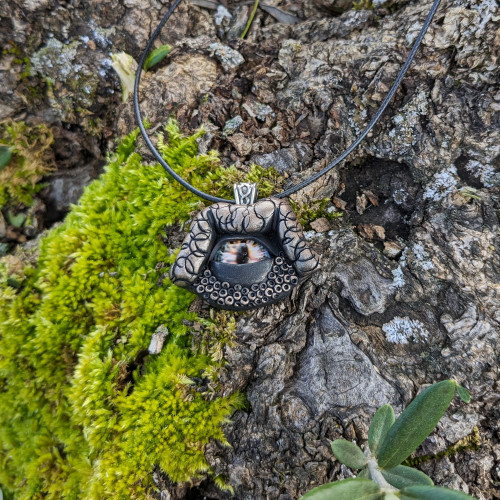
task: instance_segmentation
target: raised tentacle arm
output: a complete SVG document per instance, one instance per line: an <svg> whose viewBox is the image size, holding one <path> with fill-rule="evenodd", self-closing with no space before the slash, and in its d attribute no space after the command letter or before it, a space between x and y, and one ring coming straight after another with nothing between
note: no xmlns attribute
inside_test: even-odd
<svg viewBox="0 0 500 500"><path fill-rule="evenodd" d="M175 261L170 270L170 277L172 282L179 286L188 287L194 283L202 267L208 259L216 237L213 221L212 207L207 207L199 213L193 221L189 231L183 243Z"/></svg>
<svg viewBox="0 0 500 500"><path fill-rule="evenodd" d="M277 208L276 221L276 228L283 247L284 252L287 257L293 264L297 272L300 276L305 277L319 268L320 262L318 254L313 250L305 239L301 225L287 200L278 200L279 204Z"/></svg>

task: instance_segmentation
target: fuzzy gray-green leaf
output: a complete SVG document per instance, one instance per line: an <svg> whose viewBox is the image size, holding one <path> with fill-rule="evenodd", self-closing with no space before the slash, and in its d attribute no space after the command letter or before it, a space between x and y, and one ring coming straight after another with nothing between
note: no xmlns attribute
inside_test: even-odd
<svg viewBox="0 0 500 500"><path fill-rule="evenodd" d="M456 384L453 380L444 380L429 387L416 397L397 419L388 432L378 451L378 463L381 468L391 469L397 466L411 454L425 439L433 430L446 411L454 395Z"/></svg>
<svg viewBox="0 0 500 500"><path fill-rule="evenodd" d="M394 411L390 404L386 404L378 409L374 415L369 429L368 440L370 450L373 455L376 455L380 445L384 440L390 428L394 423L395 420Z"/></svg>
<svg viewBox="0 0 500 500"><path fill-rule="evenodd" d="M356 478L365 478L370 479L370 477L369 470L366 468L358 472Z"/></svg>
<svg viewBox="0 0 500 500"><path fill-rule="evenodd" d="M434 486L412 486L402 490L400 496L401 500L474 500L474 497L468 495L462 492Z"/></svg>
<svg viewBox="0 0 500 500"><path fill-rule="evenodd" d="M348 467L355 469L363 468L367 464L367 459L360 448L352 442L342 439L338 439L331 443L332 450L337 459Z"/></svg>
<svg viewBox="0 0 500 500"><path fill-rule="evenodd" d="M8 147L4 146L0 146L0 171L8 165L11 159L12 155L11 149Z"/></svg>
<svg viewBox="0 0 500 500"><path fill-rule="evenodd" d="M400 500L400 497L396 495L393 493L389 492L384 494L383 500Z"/></svg>
<svg viewBox="0 0 500 500"><path fill-rule="evenodd" d="M386 470L382 468L381 472L388 483L397 488L400 489L414 485L425 485L432 486L433 484L432 480L424 473L416 469L406 466L400 465L394 468Z"/></svg>
<svg viewBox="0 0 500 500"><path fill-rule="evenodd" d="M469 393L466 388L462 386L457 384L456 389L457 387L457 392L461 400L466 403L470 403L471 399L471 397Z"/></svg>
<svg viewBox="0 0 500 500"><path fill-rule="evenodd" d="M351 478L323 485L312 490L305 494L300 500L330 500L334 499L351 500L381 500L382 497L379 486L374 482L368 479Z"/></svg>
<svg viewBox="0 0 500 500"><path fill-rule="evenodd" d="M144 63L144 68L146 71L163 60L167 56L171 49L170 45L162 45L151 52L146 59Z"/></svg>

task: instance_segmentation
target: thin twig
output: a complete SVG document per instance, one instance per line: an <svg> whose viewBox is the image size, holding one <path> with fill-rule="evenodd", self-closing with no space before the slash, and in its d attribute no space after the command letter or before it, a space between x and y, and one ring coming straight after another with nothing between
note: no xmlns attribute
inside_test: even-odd
<svg viewBox="0 0 500 500"><path fill-rule="evenodd" d="M244 39L249 30L251 26L257 10L259 4L259 0L255 0L253 8L245 28L241 36L241 39Z"/></svg>

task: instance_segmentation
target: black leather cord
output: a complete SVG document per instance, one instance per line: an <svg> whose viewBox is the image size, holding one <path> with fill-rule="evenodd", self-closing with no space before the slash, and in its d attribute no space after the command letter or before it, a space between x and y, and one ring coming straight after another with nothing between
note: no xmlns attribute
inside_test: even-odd
<svg viewBox="0 0 500 500"><path fill-rule="evenodd" d="M431 8L416 40L406 60L390 90L370 122L353 143L341 154L320 171L279 194L272 195L279 198L287 197L315 181L324 175L341 162L358 146L380 119L387 106L398 89L408 69L411 64L433 18L442 0L434 0ZM235 201L210 195L199 190L190 184L175 172L163 158L151 142L144 126L139 106L138 89L143 66L145 61L151 50L153 44L165 24L182 0L175 0L170 7L149 39L141 56L135 78L134 95L134 105L135 115L142 135L147 145L156 159L173 178L193 193L200 197L212 202L224 202L235 203Z"/></svg>

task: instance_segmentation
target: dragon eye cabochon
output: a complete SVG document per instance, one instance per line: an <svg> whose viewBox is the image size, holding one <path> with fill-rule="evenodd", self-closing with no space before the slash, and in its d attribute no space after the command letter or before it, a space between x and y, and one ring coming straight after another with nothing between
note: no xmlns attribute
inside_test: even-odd
<svg viewBox="0 0 500 500"><path fill-rule="evenodd" d="M266 198L249 205L217 203L202 210L194 220L170 271L171 281L198 294L213 306L233 310L246 310L276 302L291 294L292 289L319 267L319 257L306 241L301 227L288 201L276 198Z"/></svg>

